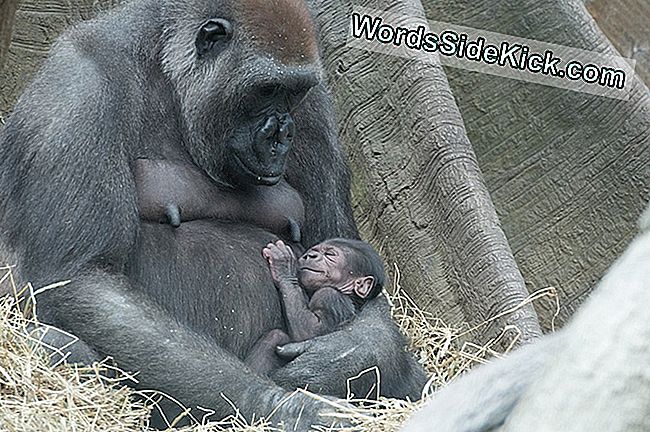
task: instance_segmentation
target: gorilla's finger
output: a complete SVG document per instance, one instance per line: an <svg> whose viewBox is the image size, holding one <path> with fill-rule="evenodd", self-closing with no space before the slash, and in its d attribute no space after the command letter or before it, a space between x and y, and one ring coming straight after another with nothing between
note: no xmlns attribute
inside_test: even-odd
<svg viewBox="0 0 650 432"><path fill-rule="evenodd" d="M299 356L308 350L311 343L311 340L300 342L287 344L276 348L276 353L281 357L286 360L292 360Z"/></svg>
<svg viewBox="0 0 650 432"><path fill-rule="evenodd" d="M277 246L277 245L273 243L269 243L266 248L268 249L271 254L277 256L280 250Z"/></svg>
<svg viewBox="0 0 650 432"><path fill-rule="evenodd" d="M294 255L293 251L290 246L285 244L284 247L285 255L286 255L290 258L291 258L295 259L295 255Z"/></svg>
<svg viewBox="0 0 650 432"><path fill-rule="evenodd" d="M291 259L292 256L290 252L287 249L289 248L285 245L283 245L279 250L279 256L285 260L287 260Z"/></svg>

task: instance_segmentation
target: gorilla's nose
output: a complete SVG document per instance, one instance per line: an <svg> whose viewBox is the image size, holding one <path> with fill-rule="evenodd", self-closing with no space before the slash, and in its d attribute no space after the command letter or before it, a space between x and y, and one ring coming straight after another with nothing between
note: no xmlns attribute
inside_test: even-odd
<svg viewBox="0 0 650 432"><path fill-rule="evenodd" d="M290 144L293 138L295 127L294 122L290 114L287 113L283 114L279 114L268 117L260 130L259 137L260 141L271 141L275 143L285 143Z"/></svg>
<svg viewBox="0 0 650 432"><path fill-rule="evenodd" d="M272 163L275 159L284 158L292 143L295 130L294 122L290 114L285 113L283 114L275 114L266 118L256 137L254 145L254 149L260 161L266 164Z"/></svg>
<svg viewBox="0 0 650 432"><path fill-rule="evenodd" d="M278 118L274 115L267 118L264 123L260 131L258 136L259 140L264 141L270 140L277 134L279 126Z"/></svg>
<svg viewBox="0 0 650 432"><path fill-rule="evenodd" d="M292 117L288 114L284 114L278 118L279 124L277 136L277 142L291 142L293 138L295 127Z"/></svg>
<svg viewBox="0 0 650 432"><path fill-rule="evenodd" d="M269 108L272 107L280 111L291 111L299 105L311 89L319 83L319 77L317 73L310 69L299 69L285 68L281 71L278 71L269 78L260 79L251 93L258 102L261 102L261 106ZM257 106L254 102L251 106ZM253 110L253 114L257 111Z"/></svg>

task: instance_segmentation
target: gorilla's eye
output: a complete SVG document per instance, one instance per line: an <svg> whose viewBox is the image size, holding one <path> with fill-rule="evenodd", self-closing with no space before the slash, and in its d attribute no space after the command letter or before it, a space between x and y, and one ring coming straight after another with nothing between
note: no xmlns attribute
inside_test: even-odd
<svg viewBox="0 0 650 432"><path fill-rule="evenodd" d="M209 20L202 26L197 36L196 43L197 52L199 56L202 56L215 48L222 43L229 41L232 37L232 26L230 22L224 19L219 18Z"/></svg>

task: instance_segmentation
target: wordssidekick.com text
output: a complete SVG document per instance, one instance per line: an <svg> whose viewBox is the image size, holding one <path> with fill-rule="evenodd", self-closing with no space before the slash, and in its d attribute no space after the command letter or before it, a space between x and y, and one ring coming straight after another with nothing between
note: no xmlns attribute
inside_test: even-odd
<svg viewBox="0 0 650 432"><path fill-rule="evenodd" d="M506 35L442 23L416 21L413 25L393 24L397 22L402 23L408 19L388 19L380 13L352 12L348 42L356 47L403 56L409 51L421 54L435 54L442 64L482 72L597 94L601 92L609 97L624 98L630 72L633 73L634 65L631 60L533 40L527 40ZM616 93L606 94L607 90L620 91ZM599 87L606 90L598 90L593 87ZM398 54L396 48L402 49ZM575 88L568 87L573 83ZM362 47L359 42L365 42Z"/></svg>

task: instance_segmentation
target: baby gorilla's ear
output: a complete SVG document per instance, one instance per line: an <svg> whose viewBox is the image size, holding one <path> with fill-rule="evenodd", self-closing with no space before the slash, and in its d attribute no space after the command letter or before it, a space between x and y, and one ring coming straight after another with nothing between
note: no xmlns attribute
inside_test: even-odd
<svg viewBox="0 0 650 432"><path fill-rule="evenodd" d="M360 298L365 299L369 295L372 290L374 286L375 280L373 276L366 276L364 277L360 277L355 279L354 284L354 291L356 295Z"/></svg>

